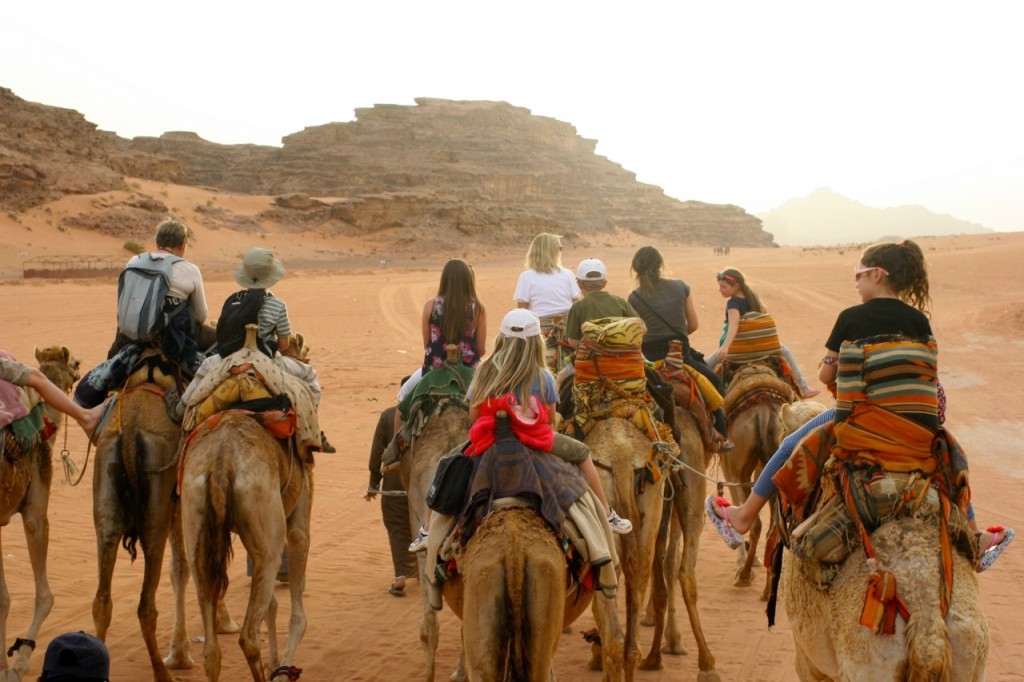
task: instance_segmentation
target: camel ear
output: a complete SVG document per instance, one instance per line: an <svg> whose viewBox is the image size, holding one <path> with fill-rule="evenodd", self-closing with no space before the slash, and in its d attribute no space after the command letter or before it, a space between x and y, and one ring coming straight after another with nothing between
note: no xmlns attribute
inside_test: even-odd
<svg viewBox="0 0 1024 682"><path fill-rule="evenodd" d="M71 358L71 354L69 348L65 346L61 346L60 351L64 362L69 363Z"/></svg>
<svg viewBox="0 0 1024 682"><path fill-rule="evenodd" d="M43 359L42 354L38 346L34 346L34 355L37 361L38 362L42 362Z"/></svg>

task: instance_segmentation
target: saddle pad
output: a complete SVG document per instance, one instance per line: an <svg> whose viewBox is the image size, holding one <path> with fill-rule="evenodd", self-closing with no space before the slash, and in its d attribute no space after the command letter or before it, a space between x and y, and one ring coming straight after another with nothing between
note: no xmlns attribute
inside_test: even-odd
<svg viewBox="0 0 1024 682"><path fill-rule="evenodd" d="M912 420L933 431L937 430L939 405L937 372L938 368L937 345L933 337L914 339L902 336L878 336L856 341L846 341L841 345L837 377L836 422L845 422L858 405L867 403Z"/></svg>
<svg viewBox="0 0 1024 682"><path fill-rule="evenodd" d="M769 313L751 312L741 316L738 326L737 333L728 351L727 362L737 364L751 362L782 353L782 348L774 319Z"/></svg>

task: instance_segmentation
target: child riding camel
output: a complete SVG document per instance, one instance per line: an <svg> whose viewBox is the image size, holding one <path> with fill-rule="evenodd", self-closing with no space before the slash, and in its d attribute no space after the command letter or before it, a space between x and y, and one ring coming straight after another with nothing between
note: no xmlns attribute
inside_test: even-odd
<svg viewBox="0 0 1024 682"><path fill-rule="evenodd" d="M493 431L481 417L491 417L497 409L507 407L513 412L512 429L516 436L532 449L550 453L578 466L605 511L609 525L614 533L623 534L632 531L632 524L609 507L595 466L586 445L554 431L557 396L552 375L546 365L540 319L527 309L516 309L509 312L502 321L500 333L496 339L494 353L478 367L467 392L470 419L473 423L467 454L481 454L493 441ZM418 536L410 546L410 551L425 550L429 533L430 513L429 508Z"/></svg>

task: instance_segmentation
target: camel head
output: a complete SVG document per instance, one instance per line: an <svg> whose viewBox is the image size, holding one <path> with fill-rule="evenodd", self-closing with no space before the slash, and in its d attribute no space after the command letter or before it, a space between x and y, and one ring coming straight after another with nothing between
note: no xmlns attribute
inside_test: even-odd
<svg viewBox="0 0 1024 682"><path fill-rule="evenodd" d="M294 334L289 337L289 345L281 354L292 358L305 364L309 364L308 356L309 352L308 346L305 345L304 338L301 334Z"/></svg>
<svg viewBox="0 0 1024 682"><path fill-rule="evenodd" d="M68 347L55 345L41 349L36 347L34 352L41 371L49 380L67 392L80 377L80 361L72 355Z"/></svg>

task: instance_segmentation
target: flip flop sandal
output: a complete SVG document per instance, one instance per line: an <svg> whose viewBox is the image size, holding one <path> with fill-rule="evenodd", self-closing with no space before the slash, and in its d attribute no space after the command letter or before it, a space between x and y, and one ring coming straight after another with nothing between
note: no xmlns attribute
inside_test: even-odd
<svg viewBox="0 0 1024 682"><path fill-rule="evenodd" d="M388 591L392 596L401 597L405 596L405 588L404 581L400 586L397 579L393 581Z"/></svg>
<svg viewBox="0 0 1024 682"><path fill-rule="evenodd" d="M721 537L731 549L736 549L744 543L744 539L730 524L728 520L720 517L715 513L714 506L727 507L732 505L726 499L721 497L710 496L705 499L705 510L708 517Z"/></svg>
<svg viewBox="0 0 1024 682"><path fill-rule="evenodd" d="M983 572L992 566L995 561L1013 540L1015 536L1015 532L1013 528L1004 529L1000 526L987 528L986 530L993 533L1001 532L1005 530L1005 534L1003 540L997 544L991 545L981 556L975 569L979 573Z"/></svg>

